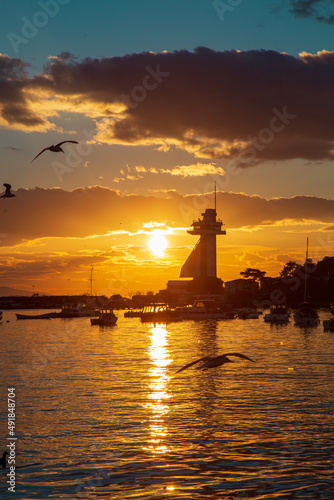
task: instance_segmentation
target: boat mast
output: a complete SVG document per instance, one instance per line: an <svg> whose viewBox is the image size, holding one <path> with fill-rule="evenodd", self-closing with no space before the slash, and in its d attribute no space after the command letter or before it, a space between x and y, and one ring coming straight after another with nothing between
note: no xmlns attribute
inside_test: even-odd
<svg viewBox="0 0 334 500"><path fill-rule="evenodd" d="M304 302L306 302L307 290L307 281L308 275L307 271L308 251L308 236L307 239L306 253L305 268L305 273L304 290Z"/></svg>
<svg viewBox="0 0 334 500"><path fill-rule="evenodd" d="M214 197L214 207L216 213L216 182L215 180L215 184Z"/></svg>
<svg viewBox="0 0 334 500"><path fill-rule="evenodd" d="M92 265L91 267L90 278L89 282L90 280L90 296L93 296L92 288L93 280L93 269L94 269Z"/></svg>

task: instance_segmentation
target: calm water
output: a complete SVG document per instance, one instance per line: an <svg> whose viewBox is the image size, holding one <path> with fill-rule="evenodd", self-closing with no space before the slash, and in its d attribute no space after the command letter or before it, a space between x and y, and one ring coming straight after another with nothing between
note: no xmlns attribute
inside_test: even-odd
<svg viewBox="0 0 334 500"><path fill-rule="evenodd" d="M16 493L8 492L7 471L1 469L1 498L76 499L203 499L334 499L333 454L334 334L323 331L322 324L314 328L300 328L290 324L281 326L265 324L263 320L187 321L165 325L142 324L138 318L126 319L120 311L117 326L106 328L91 326L88 318L17 321L14 312L5 311L0 329L1 391L1 452L7 448L7 387L16 388ZM241 352L253 358L256 364L235 358L235 363L203 372L193 367L173 377L174 371L190 361L210 353L234 352ZM330 313L322 312L321 319L329 317Z"/></svg>

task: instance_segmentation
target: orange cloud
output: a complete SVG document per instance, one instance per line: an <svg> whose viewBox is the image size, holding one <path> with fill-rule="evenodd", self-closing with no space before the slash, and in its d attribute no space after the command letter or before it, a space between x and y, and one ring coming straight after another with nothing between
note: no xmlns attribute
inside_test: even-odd
<svg viewBox="0 0 334 500"><path fill-rule="evenodd" d="M33 283L44 291L82 293L88 290L88 277L92 264L98 276L97 291L111 295L116 292L124 294L138 290L157 290L165 286L167 280L178 278L181 267L197 240L186 232L192 222L208 207L213 207L213 194L184 196L171 192L152 196L124 195L117 191L97 186L91 188L79 188L69 192L58 189L15 189L16 198L0 200L2 231L0 235L0 251L2 262L0 277L10 286L30 287ZM333 228L334 212L334 201L321 198L303 196L266 200L258 196L250 196L240 193L227 193L218 191L217 196L217 213L226 225L227 235L218 239L218 274L225 280L236 278L245 267L259 267L270 275L277 274L283 267L279 256L284 253L289 256L288 260L304 259L306 232L312 241L312 257L319 260L325 255L333 255L333 243L330 232ZM148 245L149 235L159 227L169 243L163 258L152 259Z"/></svg>
<svg viewBox="0 0 334 500"><path fill-rule="evenodd" d="M224 176L225 172L223 168L218 167L214 164L210 163L206 164L200 163L196 163L196 164L176 166L169 170L165 169L160 169L159 172L169 174L173 176L188 177L199 177L209 175L220 175Z"/></svg>
<svg viewBox="0 0 334 500"><path fill-rule="evenodd" d="M187 227L208 207L213 207L213 193L205 195L198 194L183 196L172 191L162 196L123 195L119 192L108 188L96 186L88 188L78 188L71 191L65 191L59 188L45 189L40 188L11 190L16 194L15 198L1 200L2 222L0 245L8 247L27 241L48 237L83 238L109 234L115 231L132 233L142 229L143 225L155 223L173 227ZM334 200L307 196L296 196L292 198L275 198L267 200L258 196L250 196L240 193L217 192L217 211L228 228L258 227L264 225L270 226L285 221L297 223L312 221L327 225L332 224L334 220Z"/></svg>

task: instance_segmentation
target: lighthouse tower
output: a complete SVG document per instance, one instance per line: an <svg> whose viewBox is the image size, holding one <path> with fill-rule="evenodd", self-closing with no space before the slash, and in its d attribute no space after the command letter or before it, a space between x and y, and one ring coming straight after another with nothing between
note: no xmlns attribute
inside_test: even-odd
<svg viewBox="0 0 334 500"><path fill-rule="evenodd" d="M189 256L181 268L180 277L183 278L187 277L200 278L216 278L217 270L216 247L216 235L225 235L226 231L222 229L223 222L218 219L217 221L216 202L215 198L215 209L208 209L203 213L201 214L203 218L195 221L191 224L192 228L186 232L190 234L200 236L200 238Z"/></svg>

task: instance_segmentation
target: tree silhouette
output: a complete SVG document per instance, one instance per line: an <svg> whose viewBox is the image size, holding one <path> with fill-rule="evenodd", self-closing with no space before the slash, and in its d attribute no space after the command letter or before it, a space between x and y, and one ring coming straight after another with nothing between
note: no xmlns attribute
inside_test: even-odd
<svg viewBox="0 0 334 500"><path fill-rule="evenodd" d="M318 278L334 278L334 257L331 257L325 256L322 260L318 262L316 271L315 271L314 275Z"/></svg>
<svg viewBox="0 0 334 500"><path fill-rule="evenodd" d="M298 272L296 271L302 267L294 261L288 261L284 266L281 272L280 273L280 277L283 278L287 278L294 277L296 274Z"/></svg>
<svg viewBox="0 0 334 500"><path fill-rule="evenodd" d="M253 280L254 281L261 281L261 280L264 276L266 273L265 271L261 271L258 269L250 268L246 268L246 270L239 273L247 279L249 278Z"/></svg>

